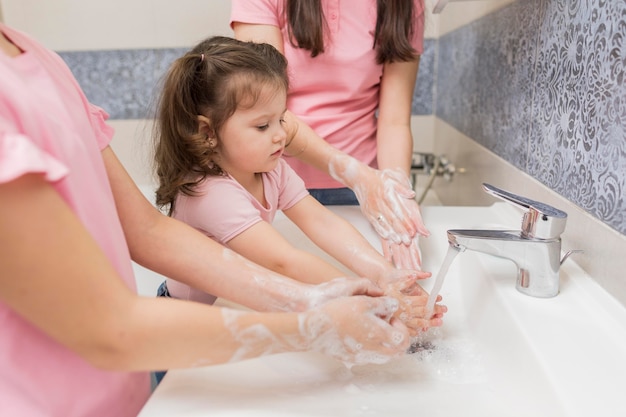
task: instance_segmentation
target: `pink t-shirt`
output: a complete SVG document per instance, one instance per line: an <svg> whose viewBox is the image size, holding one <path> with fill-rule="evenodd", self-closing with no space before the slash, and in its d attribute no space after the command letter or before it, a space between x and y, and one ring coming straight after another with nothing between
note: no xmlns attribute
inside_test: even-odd
<svg viewBox="0 0 626 417"><path fill-rule="evenodd" d="M287 210L309 194L301 180L282 158L275 169L262 175L265 196L267 207L263 205L234 179L229 176L209 176L197 188L199 195L195 196L178 195L176 202L174 217L186 223L227 247L230 240L260 221L272 222L278 210ZM173 297L211 304L215 301L215 297L171 279L167 279L168 290Z"/></svg>
<svg viewBox="0 0 626 417"><path fill-rule="evenodd" d="M231 23L236 22L277 26L281 29L290 77L290 88L288 98L288 108L336 148L371 166L376 167L376 114L383 66L376 63L376 52L373 48L376 19L376 0L322 0L322 5L332 40L325 42L325 52L312 59L308 50L294 48L289 41L284 11L285 0L232 0ZM287 158L288 162L304 180L307 188L334 188L343 186L324 173L295 158ZM420 55L423 50L424 8L422 0L414 0L416 14L414 37L411 43Z"/></svg>
<svg viewBox="0 0 626 417"><path fill-rule="evenodd" d="M110 141L114 131L104 123L108 116L103 110L89 104L69 70L60 58L23 34L0 24L0 30L25 52L14 59L0 52L0 183L9 182L27 173L42 173L72 209L100 246L128 287L136 288L129 254L100 152ZM150 394L149 374L100 371L19 316L5 304L0 301L0 415L25 417L36 416L136 416Z"/></svg>

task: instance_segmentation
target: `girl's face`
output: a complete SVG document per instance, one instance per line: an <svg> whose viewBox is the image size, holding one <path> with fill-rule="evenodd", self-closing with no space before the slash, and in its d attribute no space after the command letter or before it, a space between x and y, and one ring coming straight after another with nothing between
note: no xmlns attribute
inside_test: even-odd
<svg viewBox="0 0 626 417"><path fill-rule="evenodd" d="M241 183L252 177L257 173L268 172L276 167L279 159L283 154L286 138L283 118L286 111L286 92L277 90L268 86L264 86L255 105L249 108L238 108L232 116L228 119L220 130L218 141L218 157L216 161L221 168Z"/></svg>

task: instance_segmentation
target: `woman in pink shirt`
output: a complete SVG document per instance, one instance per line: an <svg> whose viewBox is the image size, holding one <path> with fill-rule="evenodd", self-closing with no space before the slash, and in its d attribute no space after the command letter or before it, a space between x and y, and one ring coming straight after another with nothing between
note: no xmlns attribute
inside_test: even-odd
<svg viewBox="0 0 626 417"><path fill-rule="evenodd" d="M423 0L232 0L231 24L237 39L271 43L285 55L289 63L290 85L286 118L293 128L287 149L288 162L303 179L310 192L324 204L356 204L358 198L361 208L382 238L386 256L401 267L420 267L416 234L429 235L422 221L408 181L413 145L410 127L411 103L420 55L423 49L424 11Z"/></svg>
<svg viewBox="0 0 626 417"><path fill-rule="evenodd" d="M137 415L150 393L149 370L179 368L215 364L286 351L318 350L348 362L386 361L405 352L410 342L406 326L391 317L399 305L368 280L342 278L317 286L302 284L251 263L179 221L162 215L143 197L108 145L113 133L102 110L89 103L62 59L29 37L0 23L0 268L0 416L127 417ZM168 298L137 297L130 259L150 269L190 285L266 313L234 310ZM357 349L345 340L357 340L363 348ZM341 295L366 294L379 297Z"/></svg>

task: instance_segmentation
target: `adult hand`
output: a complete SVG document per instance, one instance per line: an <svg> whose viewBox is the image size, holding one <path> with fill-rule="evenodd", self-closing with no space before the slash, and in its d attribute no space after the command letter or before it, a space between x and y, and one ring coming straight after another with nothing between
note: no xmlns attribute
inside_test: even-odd
<svg viewBox="0 0 626 417"><path fill-rule="evenodd" d="M313 308L322 305L329 301L337 298L355 295L366 295L374 297L382 296L385 292L370 280L365 278L353 278L344 277L336 278L327 282L313 286L309 286L305 291L303 297L305 300L305 309Z"/></svg>
<svg viewBox="0 0 626 417"><path fill-rule="evenodd" d="M356 296L332 300L317 308L308 311L300 314L300 329L310 349L332 356L348 365L361 365L371 363L379 364L384 363L395 357L403 355L409 347L410 341L408 330L401 322L393 318L393 314L398 310L398 301L389 297L375 297Z"/></svg>
<svg viewBox="0 0 626 417"><path fill-rule="evenodd" d="M394 243L409 246L416 235L429 236L429 232L423 223L419 206L415 200L415 193L412 189L408 177L399 169L376 170L364 164L360 164L358 169L360 179L353 189L361 205L361 210L381 237Z"/></svg>
<svg viewBox="0 0 626 417"><path fill-rule="evenodd" d="M372 170L368 175L376 179L357 185L354 190L360 203L361 210L382 239L383 252L387 260L394 263L396 267L406 269L421 269L421 262L418 234L424 236L429 236L430 232L424 226L419 206L415 200L415 193L412 189L408 178L399 170L385 170L379 171L363 165L365 171Z"/></svg>
<svg viewBox="0 0 626 417"><path fill-rule="evenodd" d="M364 215L372 225L383 241L383 247L386 258L400 268L420 269L421 265L419 250L417 243L417 235L427 236L431 235L423 223L419 206L415 200L415 194L408 178L400 169L394 169L376 170L344 154L337 154L331 159L329 170L331 176L351 188L355 193L360 204L361 210Z"/></svg>

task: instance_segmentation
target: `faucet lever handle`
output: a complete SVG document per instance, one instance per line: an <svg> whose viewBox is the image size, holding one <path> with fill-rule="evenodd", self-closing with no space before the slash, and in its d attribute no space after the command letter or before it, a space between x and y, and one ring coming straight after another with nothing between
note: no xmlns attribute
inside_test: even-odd
<svg viewBox="0 0 626 417"><path fill-rule="evenodd" d="M563 211L544 203L511 193L493 186L483 182L483 188L486 192L499 198L512 203L526 210L522 222L522 237L529 238L548 239L557 238L564 232L567 218L567 214Z"/></svg>

